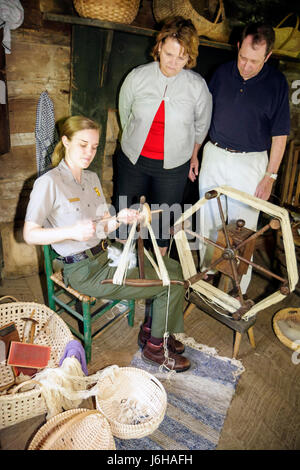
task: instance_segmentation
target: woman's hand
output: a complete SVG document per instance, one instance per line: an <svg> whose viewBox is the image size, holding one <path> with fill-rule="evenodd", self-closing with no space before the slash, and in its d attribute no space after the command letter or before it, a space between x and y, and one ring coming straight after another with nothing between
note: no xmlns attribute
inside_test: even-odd
<svg viewBox="0 0 300 470"><path fill-rule="evenodd" d="M190 168L188 176L189 179L193 182L195 181L197 176L198 176L199 167L199 163L198 158L194 159L192 158L190 162Z"/></svg>
<svg viewBox="0 0 300 470"><path fill-rule="evenodd" d="M86 241L93 237L95 235L96 227L95 223L90 220L82 220L75 224L71 229L72 239L78 241Z"/></svg>
<svg viewBox="0 0 300 470"><path fill-rule="evenodd" d="M200 144L195 143L192 156L191 157L190 164L190 168L188 176L189 179L193 182L195 181L197 176L198 176L199 171L199 167L198 152L200 148Z"/></svg>
<svg viewBox="0 0 300 470"><path fill-rule="evenodd" d="M132 224L135 220L139 220L140 215L139 211L133 209L125 208L124 207L117 215L117 221L121 223L128 224Z"/></svg>

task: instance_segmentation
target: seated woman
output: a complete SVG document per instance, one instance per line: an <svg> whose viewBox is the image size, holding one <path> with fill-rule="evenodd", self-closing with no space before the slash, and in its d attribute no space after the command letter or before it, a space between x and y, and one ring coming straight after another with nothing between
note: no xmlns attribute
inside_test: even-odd
<svg viewBox="0 0 300 470"><path fill-rule="evenodd" d="M72 116L65 121L62 128L61 139L54 151L52 158L54 168L37 179L32 190L25 219L24 232L24 240L29 244L45 245L49 243L64 261L64 278L66 283L82 293L98 298L113 299L153 299L152 324L142 325L139 335L139 342L143 347L142 356L144 360L160 365L165 362L163 338L166 328L169 333L168 342L168 356L171 360L172 368L178 372L187 370L190 366L190 361L181 354L185 347L171 334L183 332L183 312L184 290L183 285L171 284L169 293L165 286L144 287L109 284L101 284L102 279L112 279L116 268L109 266L109 260L102 241L122 223L129 224L139 219L139 211L125 208L118 213L116 218L100 221L96 227L95 219L107 215L108 209L97 173L87 170L95 156L99 142L99 127L97 123L83 116ZM182 280L182 272L179 263L174 260L165 258L165 262L170 279ZM145 257L145 277L149 279L157 278L154 270ZM127 278L138 278L138 268L128 269ZM166 326L166 315L168 315L168 321Z"/></svg>

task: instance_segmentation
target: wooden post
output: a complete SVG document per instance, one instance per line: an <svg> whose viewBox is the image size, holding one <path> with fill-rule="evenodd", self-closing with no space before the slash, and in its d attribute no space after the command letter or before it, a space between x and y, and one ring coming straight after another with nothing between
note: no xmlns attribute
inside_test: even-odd
<svg viewBox="0 0 300 470"><path fill-rule="evenodd" d="M6 72L5 51L2 45L3 29L1 29L0 32L0 155L10 152L10 137L9 120L8 99L6 77Z"/></svg>

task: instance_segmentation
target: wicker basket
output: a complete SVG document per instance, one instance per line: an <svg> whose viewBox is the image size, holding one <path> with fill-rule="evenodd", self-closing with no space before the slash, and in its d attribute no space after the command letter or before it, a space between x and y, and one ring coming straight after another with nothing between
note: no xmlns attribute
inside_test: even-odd
<svg viewBox="0 0 300 470"><path fill-rule="evenodd" d="M138 12L140 0L73 0L74 6L76 10L80 16L90 18L113 22L129 24L133 22Z"/></svg>
<svg viewBox="0 0 300 470"><path fill-rule="evenodd" d="M34 437L27 450L115 450L115 444L108 421L96 410L80 409L72 409L59 414L54 417L41 427Z"/></svg>
<svg viewBox="0 0 300 470"><path fill-rule="evenodd" d="M51 353L50 360L47 367L57 367L62 356L66 345L73 337L69 329L62 319L47 306L40 304L28 302L17 302L0 304L0 325L3 326L11 322L15 323L21 340L23 336L24 322L21 318L30 314L35 309L34 317L38 322L36 329L34 344L46 345L51 347ZM14 394L0 394L0 429L7 427L47 412L46 404L40 393L40 387L33 388L35 389Z"/></svg>
<svg viewBox="0 0 300 470"><path fill-rule="evenodd" d="M190 19L193 23L197 31L199 36L203 36L216 41L223 42L228 42L230 34L230 29L225 14L223 0L219 0L219 10L214 23L208 20L195 10L192 4L189 0L153 0L153 10L155 18L157 22L163 21L165 18L173 16L181 16L186 19ZM222 20L218 22L221 16Z"/></svg>
<svg viewBox="0 0 300 470"><path fill-rule="evenodd" d="M286 346L292 350L300 350L300 308L286 308L278 311L275 315L273 319L273 326L275 333L281 342Z"/></svg>
<svg viewBox="0 0 300 470"><path fill-rule="evenodd" d="M300 57L300 36L299 25L300 21L299 16L293 13L289 13L274 29L275 33L275 42L273 52L278 54L285 55L293 57ZM295 27L281 27L287 19L294 15L295 17Z"/></svg>
<svg viewBox="0 0 300 470"><path fill-rule="evenodd" d="M126 439L140 438L150 434L156 429L162 421L164 417L167 405L167 396L164 388L160 382L152 375L140 369L129 367L120 368L113 377L107 376L99 383L99 393L96 397L96 407L106 418L110 425L113 435L119 438Z"/></svg>

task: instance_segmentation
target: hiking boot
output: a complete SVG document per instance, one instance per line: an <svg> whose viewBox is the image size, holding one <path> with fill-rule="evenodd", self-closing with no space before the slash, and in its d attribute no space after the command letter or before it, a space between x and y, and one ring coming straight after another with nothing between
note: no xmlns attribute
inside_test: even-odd
<svg viewBox="0 0 300 470"><path fill-rule="evenodd" d="M168 340L168 350L177 354L181 354L184 352L185 348L183 344L179 341L172 335L169 335ZM138 336L138 345L143 349L150 338L151 334L151 328L147 327L144 325L142 325Z"/></svg>
<svg viewBox="0 0 300 470"><path fill-rule="evenodd" d="M142 359L146 362L148 362L152 364L159 365L165 364L168 368L177 372L181 372L185 371L189 369L191 365L190 361L185 356L179 355L171 351L168 351L168 359L165 357L163 343L159 345L154 345L148 340L142 352Z"/></svg>

